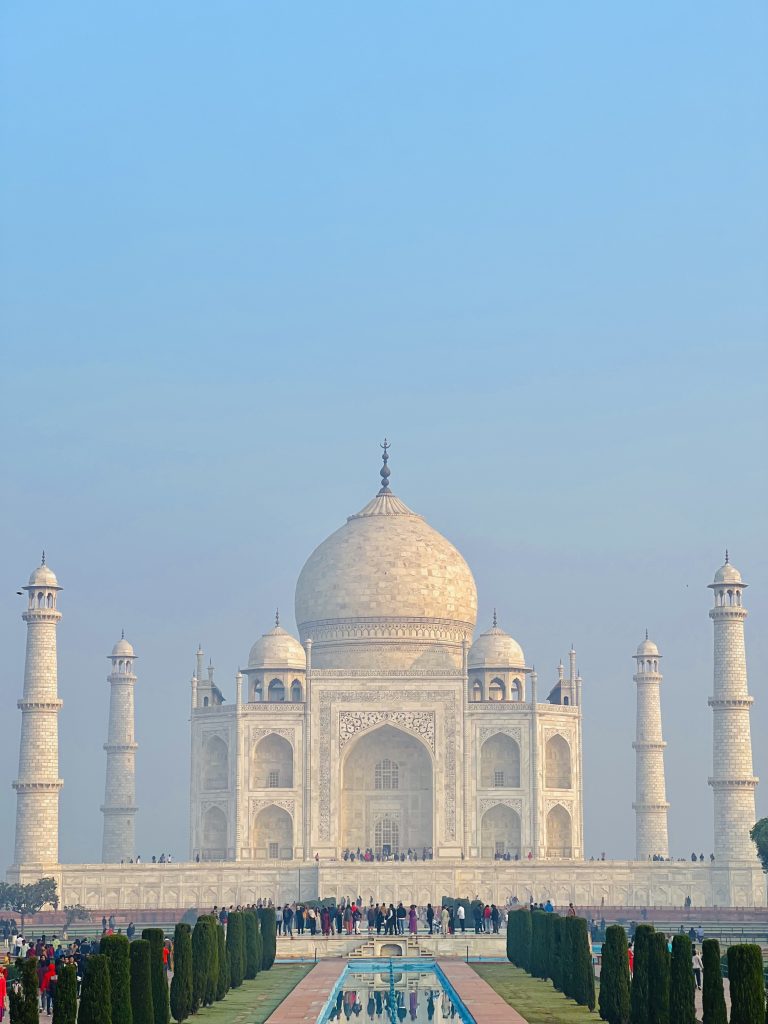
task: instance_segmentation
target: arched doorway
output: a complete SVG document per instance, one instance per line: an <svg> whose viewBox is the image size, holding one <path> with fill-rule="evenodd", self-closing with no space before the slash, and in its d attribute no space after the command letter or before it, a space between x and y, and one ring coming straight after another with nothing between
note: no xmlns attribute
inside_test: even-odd
<svg viewBox="0 0 768 1024"><path fill-rule="evenodd" d="M546 821L547 847L547 856L551 858L570 858L572 854L572 823L570 814L562 805L558 804L549 811Z"/></svg>
<svg viewBox="0 0 768 1024"><path fill-rule="evenodd" d="M521 776L520 765L520 748L517 742L511 737L502 733L496 733L488 738L481 747L481 788L519 788Z"/></svg>
<svg viewBox="0 0 768 1024"><path fill-rule="evenodd" d="M545 763L546 773L546 787L554 789L568 789L572 788L571 751L568 743L561 735L555 735L546 743L546 759Z"/></svg>
<svg viewBox="0 0 768 1024"><path fill-rule="evenodd" d="M202 843L202 860L225 860L227 856L227 818L224 812L218 807L212 807L207 810L203 816Z"/></svg>
<svg viewBox="0 0 768 1024"><path fill-rule="evenodd" d="M293 821L291 815L285 810L275 805L271 805L258 812L254 821L252 843L254 854L257 859L280 859L284 860L293 858Z"/></svg>
<svg viewBox="0 0 768 1024"><path fill-rule="evenodd" d="M356 738L342 765L341 791L340 848L356 851L358 847L363 851L369 848L376 852L393 854L410 849L420 852L433 845L433 769L431 756L420 739L386 724Z"/></svg>
<svg viewBox="0 0 768 1024"><path fill-rule="evenodd" d="M207 790L227 790L229 785L228 747L222 738L215 736L207 741L204 748L203 771L203 788Z"/></svg>
<svg viewBox="0 0 768 1024"><path fill-rule="evenodd" d="M513 858L521 856L521 823L520 816L511 808L501 804L497 804L486 811L482 818L481 825L481 856L485 858L493 858L497 855L504 855L508 854Z"/></svg>
<svg viewBox="0 0 768 1024"><path fill-rule="evenodd" d="M252 767L252 787L256 789L263 788L293 788L293 749L289 741L283 737L273 733L260 740L254 749Z"/></svg>

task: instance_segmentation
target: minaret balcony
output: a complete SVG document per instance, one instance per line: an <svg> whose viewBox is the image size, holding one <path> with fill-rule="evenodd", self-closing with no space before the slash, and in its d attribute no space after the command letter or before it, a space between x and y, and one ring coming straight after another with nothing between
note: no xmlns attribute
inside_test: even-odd
<svg viewBox="0 0 768 1024"><path fill-rule="evenodd" d="M21 698L17 702L17 707L23 711L35 710L48 711L59 711L63 706L63 700L57 698L44 700L33 700Z"/></svg>
<svg viewBox="0 0 768 1024"><path fill-rule="evenodd" d="M741 778L727 777L729 778L710 777L708 780L708 785L715 789L734 789L755 788L758 784L759 778L755 776L746 776Z"/></svg>
<svg viewBox="0 0 768 1024"><path fill-rule="evenodd" d="M754 698L748 695L744 697L724 698L709 697L708 701L708 705L713 708L718 708L749 709L754 702Z"/></svg>

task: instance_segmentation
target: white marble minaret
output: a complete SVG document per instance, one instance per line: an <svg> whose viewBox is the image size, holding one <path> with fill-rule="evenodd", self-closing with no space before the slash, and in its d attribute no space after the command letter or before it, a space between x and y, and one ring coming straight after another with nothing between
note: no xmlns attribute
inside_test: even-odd
<svg viewBox="0 0 768 1024"><path fill-rule="evenodd" d="M646 638L638 647L635 657L637 669L633 678L637 688L636 739L633 744L636 754L636 799L633 804L636 814L636 859L646 861L656 855L666 859L669 855L668 828L668 805L666 798L664 751L666 744L663 740L660 695L662 676L659 671L660 656L657 645L649 639L646 631Z"/></svg>
<svg viewBox="0 0 768 1024"><path fill-rule="evenodd" d="M717 861L756 860L756 851L748 833L755 823L755 790L758 780L753 774L750 722L750 710L753 700L748 691L744 633L744 623L747 613L742 604L743 591L746 587L738 570L730 564L726 551L726 560L709 586L714 592L714 607L708 612L714 623L714 688L709 703L713 710L713 776L708 780L714 791L714 853Z"/></svg>
<svg viewBox="0 0 768 1024"><path fill-rule="evenodd" d="M104 815L102 858L103 863L115 863L135 857L135 753L137 746L134 736L134 689L136 677L133 671L133 663L136 657L133 647L125 638L124 634L114 646L110 656L111 672L108 678L111 687L108 740L104 745L107 755L105 798L101 811Z"/></svg>
<svg viewBox="0 0 768 1024"><path fill-rule="evenodd" d="M58 743L58 714L62 704L57 691L57 650L56 629L62 614L57 610L57 597L60 590L56 577L46 564L43 551L42 563L31 575L27 586L28 604L22 617L27 624L27 640L23 697L18 703L22 716L18 779L12 783L17 792L15 847L15 865L56 865L58 861L59 815L59 792L63 784L59 776Z"/></svg>

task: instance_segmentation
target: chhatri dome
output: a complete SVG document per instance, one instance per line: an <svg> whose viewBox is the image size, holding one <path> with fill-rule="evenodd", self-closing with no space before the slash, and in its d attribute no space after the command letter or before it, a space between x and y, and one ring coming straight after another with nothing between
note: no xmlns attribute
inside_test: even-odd
<svg viewBox="0 0 768 1024"><path fill-rule="evenodd" d="M717 571L714 578L714 584L726 584L730 583L744 585L741 574L737 568L730 564L728 550L726 554L725 562Z"/></svg>
<svg viewBox="0 0 768 1024"><path fill-rule="evenodd" d="M508 634L497 625L496 614L494 610L493 626L479 636L470 649L468 656L468 665L469 669L492 668L516 668L523 669L525 665L524 653L520 645Z"/></svg>
<svg viewBox="0 0 768 1024"><path fill-rule="evenodd" d="M477 612L477 591L470 568L456 548L391 492L389 485L388 444L385 439L380 491L368 504L316 548L303 567L296 586L295 609L301 640L313 639L313 665L319 668L387 667L392 669L460 667L462 640L471 640Z"/></svg>
<svg viewBox="0 0 768 1024"><path fill-rule="evenodd" d="M275 615L275 627L254 643L250 651L248 665L249 669L279 669L279 668L304 670L306 666L306 657L304 649L300 643L283 628L279 624L279 615Z"/></svg>
<svg viewBox="0 0 768 1024"><path fill-rule="evenodd" d="M59 589L57 578L46 562L45 553L43 550L42 556L41 565L33 571L29 578L28 587L45 587L51 589Z"/></svg>

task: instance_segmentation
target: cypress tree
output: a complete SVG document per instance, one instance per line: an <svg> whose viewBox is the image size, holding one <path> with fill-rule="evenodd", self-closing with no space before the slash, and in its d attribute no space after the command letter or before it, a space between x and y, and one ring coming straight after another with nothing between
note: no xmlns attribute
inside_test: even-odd
<svg viewBox="0 0 768 1024"><path fill-rule="evenodd" d="M54 1000L52 1024L75 1024L77 1016L77 967L73 964L63 965L57 969L57 981Z"/></svg>
<svg viewBox="0 0 768 1024"><path fill-rule="evenodd" d="M510 912L507 919L506 942L506 955L509 962L515 964L515 934L516 930L515 925L515 919L518 912Z"/></svg>
<svg viewBox="0 0 768 1024"><path fill-rule="evenodd" d="M261 929L260 920L254 907L252 913L256 923L257 969L257 973L263 971L264 947Z"/></svg>
<svg viewBox="0 0 768 1024"><path fill-rule="evenodd" d="M669 1015L674 1024L696 1024L695 1001L695 982L692 965L692 945L688 936L683 934L673 936L670 973L670 986Z"/></svg>
<svg viewBox="0 0 768 1024"><path fill-rule="evenodd" d="M263 947L262 964L262 970L269 970L274 963L276 952L276 920L274 907L263 907L258 910L258 914L260 921Z"/></svg>
<svg viewBox="0 0 768 1024"><path fill-rule="evenodd" d="M553 915L554 917L552 956L552 982L556 990L563 992L563 950L565 938L566 921L567 919L558 915Z"/></svg>
<svg viewBox="0 0 768 1024"><path fill-rule="evenodd" d="M175 926L174 937L174 972L170 989L170 1007L172 1016L178 1022L182 1022L192 1014L192 958L191 929L189 924L179 923Z"/></svg>
<svg viewBox="0 0 768 1024"><path fill-rule="evenodd" d="M630 999L630 980L626 931L619 925L611 925L606 930L606 937L602 949L602 963L600 979L599 1006L600 1018L611 1024L625 1024L629 1021Z"/></svg>
<svg viewBox="0 0 768 1024"><path fill-rule="evenodd" d="M719 943L714 939L705 939L702 944L703 977L702 992L703 1015L702 1020L703 1024L727 1024L727 1015L721 966L721 957Z"/></svg>
<svg viewBox="0 0 768 1024"><path fill-rule="evenodd" d="M587 924L585 918L575 917L570 917L570 932L573 949L571 965L571 997L580 1005L586 1006L592 1011L595 1006L595 982L591 946Z"/></svg>
<svg viewBox="0 0 768 1024"><path fill-rule="evenodd" d="M155 1024L169 1024L170 1018L169 995L163 963L164 934L161 928L144 928L141 937L150 943L150 960L152 999Z"/></svg>
<svg viewBox="0 0 768 1024"><path fill-rule="evenodd" d="M89 956L85 963L85 968L82 980L80 1004L78 1014L78 1024L111 1024L111 996L110 975L108 958L103 954Z"/></svg>
<svg viewBox="0 0 768 1024"><path fill-rule="evenodd" d="M650 962L651 943L654 932L653 926L643 924L636 927L634 939L634 966L630 997L630 1024L649 1024Z"/></svg>
<svg viewBox="0 0 768 1024"><path fill-rule="evenodd" d="M151 955L151 947L149 941L141 938L130 943L130 994L133 1024L154 1024L154 1014L152 984Z"/></svg>
<svg viewBox="0 0 768 1024"><path fill-rule="evenodd" d="M530 974L531 970L532 925L532 911L525 910L520 912L520 938L519 958L518 963L520 967Z"/></svg>
<svg viewBox="0 0 768 1024"><path fill-rule="evenodd" d="M200 1007L206 1005L206 997L208 981L207 942L205 931L205 916L199 916L191 935L192 963L192 1002L193 1012L197 1012Z"/></svg>
<svg viewBox="0 0 768 1024"><path fill-rule="evenodd" d="M229 959L226 947L226 941L224 927L219 924L216 928L218 955L218 972L216 990L216 1000L222 1000L226 995L230 986Z"/></svg>
<svg viewBox="0 0 768 1024"><path fill-rule="evenodd" d="M206 983L206 1005L211 1006L216 999L219 975L217 921L214 916L210 915L205 917L204 928L208 968Z"/></svg>
<svg viewBox="0 0 768 1024"><path fill-rule="evenodd" d="M547 924L547 914L542 910L534 910L530 916L530 974L536 978L547 978L546 949L547 942L545 931Z"/></svg>
<svg viewBox="0 0 768 1024"><path fill-rule="evenodd" d="M666 934L659 932L654 932L650 945L649 997L648 1006L649 1010L648 1019L649 1024L670 1024L670 958Z"/></svg>
<svg viewBox="0 0 768 1024"><path fill-rule="evenodd" d="M38 1024L39 1018L39 989L37 969L38 962L36 958L25 958L16 961L21 974L22 993L17 994L9 987L8 994L10 1009L11 1024Z"/></svg>
<svg viewBox="0 0 768 1024"><path fill-rule="evenodd" d="M237 988L242 985L244 976L245 958L244 926L241 912L229 913L227 929L227 949L229 956L231 983L231 988Z"/></svg>
<svg viewBox="0 0 768 1024"><path fill-rule="evenodd" d="M572 918L568 917L564 919L562 937L562 942L560 962L560 989L566 997L571 997L572 991L572 985L574 952L572 926Z"/></svg>
<svg viewBox="0 0 768 1024"><path fill-rule="evenodd" d="M253 980L257 975L260 965L257 961L258 957L258 946L257 933L258 925L256 915L250 911L243 912L243 920L245 928L246 963L244 976L246 980Z"/></svg>
<svg viewBox="0 0 768 1024"><path fill-rule="evenodd" d="M731 1013L730 1020L731 1024L765 1024L765 990L763 976L763 966L761 948L751 943L728 947L728 974L730 986Z"/></svg>
<svg viewBox="0 0 768 1024"><path fill-rule="evenodd" d="M102 936L100 944L100 953L107 957L110 979L112 1024L132 1024L132 1016L130 998L130 944L126 936L118 934Z"/></svg>

